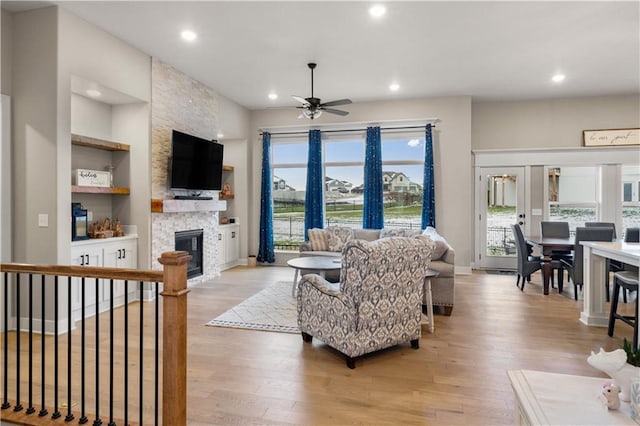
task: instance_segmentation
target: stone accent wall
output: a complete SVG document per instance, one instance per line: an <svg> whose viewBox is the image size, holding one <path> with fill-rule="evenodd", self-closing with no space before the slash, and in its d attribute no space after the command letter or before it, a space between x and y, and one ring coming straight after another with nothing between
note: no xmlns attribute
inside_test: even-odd
<svg viewBox="0 0 640 426"><path fill-rule="evenodd" d="M170 193L168 181L168 169L171 150L171 134L174 129L206 139L215 139L218 131L218 94L210 88L153 57L152 62L152 102L151 115L152 137L151 155L152 167L152 197L162 199L172 198L174 194ZM204 228L204 237L203 276L190 279L189 284L213 278L221 273L215 261L219 258L217 241L219 217L218 212L208 211L204 212L172 213L152 213L152 269L162 269L157 260L163 251L174 251L175 232ZM217 196L217 191L205 191L202 195Z"/></svg>
<svg viewBox="0 0 640 426"><path fill-rule="evenodd" d="M215 139L218 131L218 96L216 92L172 67L154 58L152 62L152 115L151 119L152 133L152 150L151 154L152 168L152 197L164 199L171 195L168 190L168 169L171 150L171 134L173 129L206 139Z"/></svg>

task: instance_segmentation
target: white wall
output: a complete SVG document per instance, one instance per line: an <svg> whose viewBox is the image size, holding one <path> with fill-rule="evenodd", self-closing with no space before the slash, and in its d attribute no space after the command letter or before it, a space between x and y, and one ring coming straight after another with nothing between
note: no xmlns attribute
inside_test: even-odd
<svg viewBox="0 0 640 426"><path fill-rule="evenodd" d="M124 213L119 215L124 224L138 225L138 266L149 269L151 248L150 235L150 178L150 135L149 124L151 93L151 57L63 9L59 9L59 44L57 88L58 92L57 115L59 126L57 137L59 177L58 182L58 210L57 227L60 233L58 240L58 263L67 264L70 258L70 227L69 212L71 200L70 181L64 171L71 170L71 78L76 76L127 95L141 102L112 107L111 129L107 130L112 138L131 145L129 156L131 175L129 181L131 195L127 197L113 197L114 208Z"/></svg>
<svg viewBox="0 0 640 426"><path fill-rule="evenodd" d="M14 261L49 264L58 262L57 249L58 237L57 216L58 196L66 197L58 192L58 158L57 77L58 31L57 8L51 7L13 14L13 21L13 105L14 227ZM49 228L38 227L38 214L49 214ZM68 180L69 162L63 164L64 176ZM70 231L70 222L66 227ZM70 194L65 196L70 200Z"/></svg>
<svg viewBox="0 0 640 426"><path fill-rule="evenodd" d="M507 149L530 148L583 147L582 130L625 128L640 128L640 95L631 95L609 96L527 101L493 102L472 102L472 149Z"/></svg>
<svg viewBox="0 0 640 426"><path fill-rule="evenodd" d="M356 103L344 108L351 113L345 117L332 116L328 113L308 124L363 122L372 123L389 120L402 120L428 118L440 118L434 131L434 150L436 201L436 222L438 230L443 234L456 250L456 264L459 270L467 270L471 262L473 248L469 238L473 234L472 221L473 202L471 164L471 97L446 97L444 98L426 98L378 102ZM249 251L254 254L258 251L260 195L261 145L259 134L261 128L306 124L297 119L298 113L294 108L253 111L251 119L251 137L249 150L252 160L250 179L251 185L249 236Z"/></svg>
<svg viewBox="0 0 640 426"><path fill-rule="evenodd" d="M1 76L0 83L0 93L11 96L12 86L12 69L13 37L13 15L5 10L1 10L1 39L0 72Z"/></svg>

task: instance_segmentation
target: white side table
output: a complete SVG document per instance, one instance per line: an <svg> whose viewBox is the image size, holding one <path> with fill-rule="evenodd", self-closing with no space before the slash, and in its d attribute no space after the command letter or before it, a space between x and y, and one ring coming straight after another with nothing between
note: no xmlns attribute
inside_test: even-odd
<svg viewBox="0 0 640 426"><path fill-rule="evenodd" d="M431 269L427 269L425 276L425 282L424 286L425 298L427 306L427 315L429 323L429 332L434 334L435 328L433 310L433 306L431 284L431 278L437 277L439 274L439 272Z"/></svg>
<svg viewBox="0 0 640 426"><path fill-rule="evenodd" d="M619 410L608 410L598 398L602 384L609 379L560 374L526 370L511 370L507 372L516 398L517 414L516 425L604 425L608 426L621 425L638 425L630 418L630 408L629 403L622 402Z"/></svg>

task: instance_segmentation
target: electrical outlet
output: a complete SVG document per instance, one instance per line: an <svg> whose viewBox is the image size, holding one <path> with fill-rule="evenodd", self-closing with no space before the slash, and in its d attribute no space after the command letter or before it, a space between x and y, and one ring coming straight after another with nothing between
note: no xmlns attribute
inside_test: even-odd
<svg viewBox="0 0 640 426"><path fill-rule="evenodd" d="M93 212L91 211L87 211L87 220L88 222L92 222L93 220Z"/></svg>
<svg viewBox="0 0 640 426"><path fill-rule="evenodd" d="M49 226L48 221L48 214L38 214L38 226L41 227L47 227Z"/></svg>

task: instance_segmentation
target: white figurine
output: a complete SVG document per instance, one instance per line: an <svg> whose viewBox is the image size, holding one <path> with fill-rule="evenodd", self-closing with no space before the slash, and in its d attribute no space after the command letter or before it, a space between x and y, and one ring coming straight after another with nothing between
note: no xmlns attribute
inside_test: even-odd
<svg viewBox="0 0 640 426"><path fill-rule="evenodd" d="M611 352L606 352L601 348L597 354L592 351L587 360L590 365L608 375L612 378L621 391L619 397L621 401L630 402L630 387L632 379L640 379L640 368L631 365L627 363L627 357L626 352L622 349L618 349Z"/></svg>
<svg viewBox="0 0 640 426"><path fill-rule="evenodd" d="M614 383L610 381L606 381L603 385L601 394L599 397L604 404L611 410L617 410L620 406L620 397L619 399L620 388Z"/></svg>

